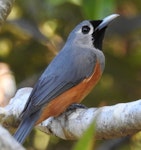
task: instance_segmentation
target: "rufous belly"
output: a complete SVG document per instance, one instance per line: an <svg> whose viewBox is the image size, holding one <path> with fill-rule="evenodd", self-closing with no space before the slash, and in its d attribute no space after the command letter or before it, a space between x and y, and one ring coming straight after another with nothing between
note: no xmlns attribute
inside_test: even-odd
<svg viewBox="0 0 141 150"><path fill-rule="evenodd" d="M66 110L67 107L68 109L68 106L74 103L80 103L84 98L84 97L88 95L88 94L96 84L99 80L101 76L102 72L101 74L100 64L98 63L95 65L94 72L90 77L85 79L80 83L67 91L55 98L56 99L51 100L49 104L44 107L41 115L39 119L36 123L37 124L41 123L43 121L49 117L52 116L57 116Z"/></svg>

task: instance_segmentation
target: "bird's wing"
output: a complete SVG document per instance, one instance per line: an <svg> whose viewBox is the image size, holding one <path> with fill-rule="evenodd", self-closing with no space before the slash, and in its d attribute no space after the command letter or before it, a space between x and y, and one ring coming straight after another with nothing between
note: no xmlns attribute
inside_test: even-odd
<svg viewBox="0 0 141 150"><path fill-rule="evenodd" d="M31 114L42 108L44 105L49 103L50 101L69 89L78 84L84 79L88 77L93 73L94 67L96 63L96 58L97 60L96 54L91 52L90 54L84 52L82 49L80 54L80 52L79 52L74 55L76 56L70 55L69 58L67 54L65 59L65 53L63 58L60 57L64 55L61 55L56 57L55 59L45 71L38 81L34 87L32 92L29 98L21 116L23 117ZM60 59L61 61L63 63L60 63ZM73 59L76 58L78 59Z"/></svg>

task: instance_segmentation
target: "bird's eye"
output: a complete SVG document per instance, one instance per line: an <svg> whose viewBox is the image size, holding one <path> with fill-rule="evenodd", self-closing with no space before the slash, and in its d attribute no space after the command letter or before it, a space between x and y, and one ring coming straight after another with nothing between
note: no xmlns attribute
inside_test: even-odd
<svg viewBox="0 0 141 150"><path fill-rule="evenodd" d="M90 30L90 27L88 26L83 26L82 29L82 33L84 34L88 34Z"/></svg>

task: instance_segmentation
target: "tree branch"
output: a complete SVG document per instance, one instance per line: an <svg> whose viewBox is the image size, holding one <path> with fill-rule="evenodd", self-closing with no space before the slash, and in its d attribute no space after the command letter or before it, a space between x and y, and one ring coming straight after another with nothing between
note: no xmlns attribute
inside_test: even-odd
<svg viewBox="0 0 141 150"><path fill-rule="evenodd" d="M16 0L0 0L0 24L1 26L4 21L5 21L11 10L14 2Z"/></svg>
<svg viewBox="0 0 141 150"><path fill-rule="evenodd" d="M25 150L14 138L10 135L8 131L1 126L0 127L0 146L1 150Z"/></svg>
<svg viewBox="0 0 141 150"><path fill-rule="evenodd" d="M99 139L108 139L118 137L122 137L124 136L133 134L141 130L141 100L136 101L127 103L122 103L111 106L106 106L98 108L86 108L66 109L68 110L60 115L61 116L55 117L51 117L46 120L37 126L37 128L46 133L49 134L55 135L63 139L71 140L78 139L82 136L83 133L89 125L90 124L95 120L96 122L96 138ZM16 128L18 124L16 123L19 115L23 109L28 98L32 90L32 88L22 88L16 93L15 97L11 99L10 104L3 108L0 108L0 117L1 123L5 126L10 130L12 129L10 128Z"/></svg>

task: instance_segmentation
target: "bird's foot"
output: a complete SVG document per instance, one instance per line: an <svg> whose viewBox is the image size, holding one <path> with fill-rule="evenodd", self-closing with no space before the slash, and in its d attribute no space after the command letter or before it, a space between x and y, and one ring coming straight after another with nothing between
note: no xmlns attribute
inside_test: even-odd
<svg viewBox="0 0 141 150"><path fill-rule="evenodd" d="M86 106L82 104L74 103L75 104L71 104L66 110L67 111L74 110L78 108L83 108L81 109L86 108L88 108Z"/></svg>

